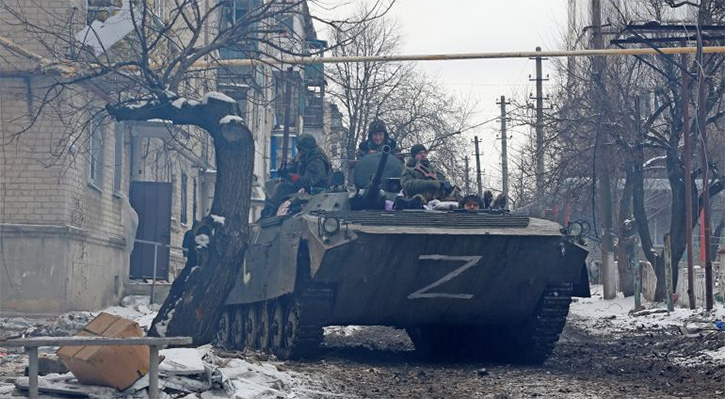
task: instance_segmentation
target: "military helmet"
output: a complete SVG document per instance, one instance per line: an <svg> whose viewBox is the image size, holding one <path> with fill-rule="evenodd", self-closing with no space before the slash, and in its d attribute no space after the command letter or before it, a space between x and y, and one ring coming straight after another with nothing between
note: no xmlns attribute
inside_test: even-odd
<svg viewBox="0 0 725 399"><path fill-rule="evenodd" d="M296 146L298 150L304 151L308 152L314 150L317 145L316 140L313 135L307 134L303 134L298 137Z"/></svg>
<svg viewBox="0 0 725 399"><path fill-rule="evenodd" d="M415 158L415 157L419 152L423 151L427 151L427 148L422 144L416 144L411 147L410 154L411 158Z"/></svg>
<svg viewBox="0 0 725 399"><path fill-rule="evenodd" d="M383 121L378 119L373 121L369 124L368 133L368 137L369 137L374 133L381 132L385 134L387 137L388 133L387 128L384 122Z"/></svg>

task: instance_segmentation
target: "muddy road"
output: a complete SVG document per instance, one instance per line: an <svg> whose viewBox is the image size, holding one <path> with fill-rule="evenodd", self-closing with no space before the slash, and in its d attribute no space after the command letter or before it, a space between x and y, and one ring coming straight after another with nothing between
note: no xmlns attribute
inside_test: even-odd
<svg viewBox="0 0 725 399"><path fill-rule="evenodd" d="M431 362L418 357L404 331L381 327L336 327L327 330L323 355L318 361L303 363L287 363L290 368L299 372L320 374L329 377L326 389L343 397L376 398L626 398L725 398L725 362L697 355L702 350L723 348L723 331L705 331L687 335L676 328L645 328L639 331L617 331L601 335L588 332L599 327L589 319L570 314L568 323L552 357L542 366L535 367L481 363Z"/></svg>

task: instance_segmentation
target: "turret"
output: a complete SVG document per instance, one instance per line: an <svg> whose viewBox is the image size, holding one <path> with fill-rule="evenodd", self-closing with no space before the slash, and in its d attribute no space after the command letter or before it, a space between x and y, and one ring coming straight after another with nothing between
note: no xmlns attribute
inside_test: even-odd
<svg viewBox="0 0 725 399"><path fill-rule="evenodd" d="M385 205L385 195L380 190L383 175L388 158L391 151L391 147L385 144L381 149L381 155L377 166L376 171L371 180L364 189L362 195L359 191L355 196L350 199L350 206L352 210L377 209L384 209Z"/></svg>

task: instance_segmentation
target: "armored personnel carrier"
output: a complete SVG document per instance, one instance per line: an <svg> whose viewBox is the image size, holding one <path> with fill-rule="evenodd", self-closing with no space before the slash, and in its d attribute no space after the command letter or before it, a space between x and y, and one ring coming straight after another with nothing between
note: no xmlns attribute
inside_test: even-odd
<svg viewBox="0 0 725 399"><path fill-rule="evenodd" d="M550 355L565 323L572 295L589 296L585 265L587 251L580 243L581 239L554 222L489 210L475 212L415 210L393 211L385 210L386 201L397 195L402 162L384 152L367 156L358 163L354 179L358 189L348 189L338 178L327 191L291 199L288 215L262 219L253 226L253 238L239 271L235 287L228 297L220 324L220 342L230 349L249 348L273 353L283 359L313 356L323 338L323 327L330 325L383 325L405 328L419 352L434 355L461 355L523 363L542 363Z"/></svg>

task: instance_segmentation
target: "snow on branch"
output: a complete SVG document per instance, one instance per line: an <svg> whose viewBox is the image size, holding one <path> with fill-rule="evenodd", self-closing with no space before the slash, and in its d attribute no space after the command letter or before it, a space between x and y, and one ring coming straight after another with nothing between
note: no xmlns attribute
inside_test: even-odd
<svg viewBox="0 0 725 399"><path fill-rule="evenodd" d="M211 217L214 223L224 226L225 222L225 216L211 215Z"/></svg>
<svg viewBox="0 0 725 399"><path fill-rule="evenodd" d="M234 115L226 115L218 122L222 125L232 123L244 123L244 119L238 116Z"/></svg>
<svg viewBox="0 0 725 399"><path fill-rule="evenodd" d="M659 161L663 161L666 160L666 156L662 155L664 156L660 156L652 158L644 162L642 167L645 168L647 168L651 166L655 163Z"/></svg>
<svg viewBox="0 0 725 399"><path fill-rule="evenodd" d="M222 93L218 92L210 92L205 95L202 103L207 104L209 99L235 104L237 103L237 101L226 95Z"/></svg>

